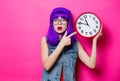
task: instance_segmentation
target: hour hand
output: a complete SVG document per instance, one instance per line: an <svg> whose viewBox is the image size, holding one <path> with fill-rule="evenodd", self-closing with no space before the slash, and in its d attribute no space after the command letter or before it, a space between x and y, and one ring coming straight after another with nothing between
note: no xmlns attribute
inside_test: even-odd
<svg viewBox="0 0 120 81"><path fill-rule="evenodd" d="M88 25L86 23L78 22L79 25L83 24L84 25Z"/></svg>

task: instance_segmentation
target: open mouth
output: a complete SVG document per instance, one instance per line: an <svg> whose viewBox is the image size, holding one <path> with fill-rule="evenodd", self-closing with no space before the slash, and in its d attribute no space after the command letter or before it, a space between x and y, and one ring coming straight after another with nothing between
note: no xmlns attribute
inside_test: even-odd
<svg viewBox="0 0 120 81"><path fill-rule="evenodd" d="M62 27L57 27L58 30L62 30Z"/></svg>

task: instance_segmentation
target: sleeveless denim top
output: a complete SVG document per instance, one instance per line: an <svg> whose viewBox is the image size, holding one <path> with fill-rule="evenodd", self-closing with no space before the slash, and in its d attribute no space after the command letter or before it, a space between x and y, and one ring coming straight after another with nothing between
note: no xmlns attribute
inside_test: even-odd
<svg viewBox="0 0 120 81"><path fill-rule="evenodd" d="M75 78L75 71L76 59L78 55L77 52L78 54L78 44L76 41L72 46L68 46L64 47L64 48L61 53L57 60L53 66L49 71L46 71L43 67L42 77L42 81L60 81L60 80L62 69L63 67L64 73L64 81L76 81ZM50 54L55 50L56 46L54 46L48 45L49 50L49 54Z"/></svg>

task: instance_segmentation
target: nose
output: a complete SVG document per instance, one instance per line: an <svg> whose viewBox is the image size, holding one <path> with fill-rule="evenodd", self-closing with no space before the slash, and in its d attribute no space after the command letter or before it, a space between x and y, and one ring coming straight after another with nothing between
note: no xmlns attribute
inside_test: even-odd
<svg viewBox="0 0 120 81"><path fill-rule="evenodd" d="M60 19L59 21L58 19L58 24L61 25L62 24Z"/></svg>

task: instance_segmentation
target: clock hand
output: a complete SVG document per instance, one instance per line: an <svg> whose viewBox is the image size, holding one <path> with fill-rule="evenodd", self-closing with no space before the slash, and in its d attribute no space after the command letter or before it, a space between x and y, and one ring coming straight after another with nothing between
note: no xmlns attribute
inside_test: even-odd
<svg viewBox="0 0 120 81"><path fill-rule="evenodd" d="M88 27L89 26L90 28L90 26L87 21L85 17L85 21Z"/></svg>
<svg viewBox="0 0 120 81"><path fill-rule="evenodd" d="M87 24L80 22L77 23L80 24L87 25Z"/></svg>

